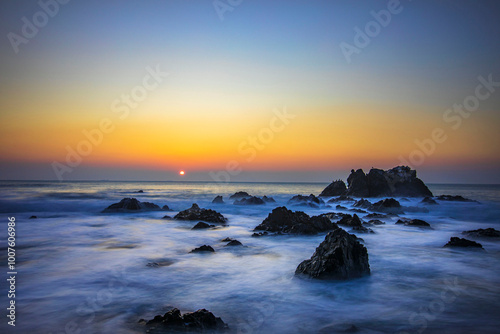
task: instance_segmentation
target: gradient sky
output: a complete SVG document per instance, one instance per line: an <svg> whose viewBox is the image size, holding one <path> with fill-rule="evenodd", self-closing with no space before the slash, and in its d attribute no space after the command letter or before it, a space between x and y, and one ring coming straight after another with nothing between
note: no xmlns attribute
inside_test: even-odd
<svg viewBox="0 0 500 334"><path fill-rule="evenodd" d="M23 16L31 22L41 8L37 1L2 1L0 5L0 94L0 179L57 179L52 163L66 164L67 146L75 149L85 138L82 131L97 128L102 119L110 119L114 127L71 172L63 173L63 180L213 180L209 172L221 174L234 160L242 171L231 177L231 181L329 181L336 178L346 178L352 168L390 168L418 155L416 141L430 138L434 129L441 128L448 137L420 162L412 164L424 181L454 183L500 183L500 87L460 124L442 120L446 110L474 93L480 76L500 82L500 4L496 1L401 1L401 11L348 63L339 45L344 42L354 45L355 27L363 29L373 18L370 12L387 9L388 1L366 1L246 0L225 13L222 21L210 0L134 1L72 1L59 7L58 13L15 53L8 36L11 32L22 36ZM141 84L148 68L158 66L169 75L124 119L111 107L114 101ZM275 116L273 110L284 110L296 117L251 154L249 138L265 132ZM179 170L186 170L186 176L178 176Z"/></svg>

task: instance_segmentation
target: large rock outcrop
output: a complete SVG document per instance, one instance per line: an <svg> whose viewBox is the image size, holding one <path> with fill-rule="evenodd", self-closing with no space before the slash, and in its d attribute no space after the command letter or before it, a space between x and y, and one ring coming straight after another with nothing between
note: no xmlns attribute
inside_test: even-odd
<svg viewBox="0 0 500 334"><path fill-rule="evenodd" d="M339 228L327 234L324 241L318 246L311 258L300 263L294 274L305 274L311 277L321 279L332 279L343 280L365 276L370 274L370 270L368 258L368 253L365 247L359 243L356 237Z"/></svg>
<svg viewBox="0 0 500 334"><path fill-rule="evenodd" d="M180 212L174 216L174 219L181 220L194 220L210 222L216 223L225 224L227 220L224 216L216 211L210 209L206 209L200 208L195 202L191 208Z"/></svg>
<svg viewBox="0 0 500 334"><path fill-rule="evenodd" d="M212 313L205 309L196 310L196 312L186 313L182 315L179 309L175 308L162 315L164 316L159 315L155 316L153 320L146 321L142 319L138 323L143 323L154 333L167 333L175 332L173 333L188 332L205 332L224 331L228 329L227 324L223 322L220 317L215 317Z"/></svg>
<svg viewBox="0 0 500 334"><path fill-rule="evenodd" d="M399 166L386 171L379 169L372 168L368 174L365 174L362 169L352 170L347 180L348 186L347 195L358 197L382 197L386 196L409 197L422 197L433 196L432 193L424 183L416 175L416 171L406 166Z"/></svg>
<svg viewBox="0 0 500 334"><path fill-rule="evenodd" d="M339 227L330 221L327 217L321 216L315 216L311 217L303 212L299 211L295 212L289 210L285 207L279 207L274 209L262 223L255 227L254 231L260 231L275 232L295 234L316 234L320 232L328 231Z"/></svg>
<svg viewBox="0 0 500 334"><path fill-rule="evenodd" d="M107 213L114 212L130 212L145 211L149 211L162 210L159 206L153 203L147 202L141 202L135 198L123 198L119 203L115 203L111 205L101 212Z"/></svg>
<svg viewBox="0 0 500 334"><path fill-rule="evenodd" d="M345 183L341 180L337 180L335 181L334 181L323 190L319 196L322 197L328 197L345 195L347 192L347 188Z"/></svg>

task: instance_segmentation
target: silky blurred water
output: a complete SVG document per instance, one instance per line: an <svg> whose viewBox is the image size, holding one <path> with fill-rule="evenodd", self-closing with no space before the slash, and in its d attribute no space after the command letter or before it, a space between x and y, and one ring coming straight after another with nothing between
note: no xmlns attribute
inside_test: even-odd
<svg viewBox="0 0 500 334"><path fill-rule="evenodd" d="M1 333L142 333L145 329L136 323L141 318L149 319L175 306L185 312L205 308L224 320L235 333L332 333L354 324L364 333L493 333L500 327L500 241L480 240L486 251L461 250L442 248L451 236L459 236L463 230L491 227L500 228L500 186L429 185L435 195L446 194L461 195L477 200L481 203L442 202L437 206L426 206L431 212L405 215L426 220L433 226L431 230L394 225L396 219L385 219L387 224L371 227L377 233L361 235L368 250L372 276L345 282L319 281L294 277L294 271L300 262L310 257L325 235L251 238L252 231L275 207L283 205L295 194L319 194L327 184L245 183L224 184L185 182L9 182L0 182L0 211L3 217L0 226L6 235L7 217L17 217L17 324L15 330L6 325L5 318L0 324ZM172 215L190 207L192 203L219 211L229 219L227 226L206 230L190 230L196 222L162 220L165 214ZM154 212L107 214L99 212L125 197L132 197L162 206L166 204L175 212ZM274 197L278 202L261 206L234 206L227 198L236 191L246 191L253 195ZM189 250L207 243L216 249L215 254L190 254ZM226 237L237 238L245 247L226 247L220 240ZM288 207L314 215L338 210L334 208L310 209ZM7 307L7 285L2 278L1 307ZM6 237L2 238L0 261L6 265ZM404 206L419 206L420 199L400 199ZM217 195L224 195L225 205L215 205L210 202ZM150 262L162 263L161 267L147 267ZM27 219L34 214L39 219Z"/></svg>

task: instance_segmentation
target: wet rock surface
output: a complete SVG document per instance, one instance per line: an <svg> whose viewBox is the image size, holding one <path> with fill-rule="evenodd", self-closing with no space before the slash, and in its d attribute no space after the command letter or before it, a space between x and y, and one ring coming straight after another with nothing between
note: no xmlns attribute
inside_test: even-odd
<svg viewBox="0 0 500 334"><path fill-rule="evenodd" d="M185 313L182 315L179 309L175 308L169 311L162 316L158 315L148 321L143 319L139 320L139 323L144 324L151 332L158 333L177 333L184 332L182 333L197 332L208 332L210 333L224 331L228 330L228 325L219 317L217 317L212 313L205 309L200 309L195 312Z"/></svg>
<svg viewBox="0 0 500 334"><path fill-rule="evenodd" d="M130 212L147 211L162 210L159 206L153 203L147 202L141 202L134 198L123 198L120 202L112 204L102 211L103 213L122 212Z"/></svg>
<svg viewBox="0 0 500 334"><path fill-rule="evenodd" d="M223 215L216 211L210 209L206 209L200 208L197 204L193 204L191 208L180 212L174 216L174 219L181 220L195 220L204 221L222 224L225 224L227 220Z"/></svg>
<svg viewBox="0 0 500 334"><path fill-rule="evenodd" d="M474 241L469 240L462 238L455 237L451 237L450 240L444 247L450 247L469 248L483 248L481 244Z"/></svg>
<svg viewBox="0 0 500 334"><path fill-rule="evenodd" d="M347 192L347 188L345 183L341 180L338 180L334 181L323 190L319 196L321 197L325 197L338 196L345 195Z"/></svg>
<svg viewBox="0 0 500 334"><path fill-rule="evenodd" d="M500 231L497 230L493 228L485 228L487 229L483 229L471 230L462 232L462 234L472 237L487 238L500 238Z"/></svg>

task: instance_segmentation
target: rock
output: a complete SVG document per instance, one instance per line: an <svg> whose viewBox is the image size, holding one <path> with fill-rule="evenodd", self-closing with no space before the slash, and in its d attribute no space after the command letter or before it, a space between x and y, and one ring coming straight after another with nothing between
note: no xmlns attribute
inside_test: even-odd
<svg viewBox="0 0 500 334"><path fill-rule="evenodd" d="M210 225L206 223L202 222L198 222L192 229L193 230L201 229L205 229L213 227L215 227L214 225Z"/></svg>
<svg viewBox="0 0 500 334"><path fill-rule="evenodd" d="M250 236L255 237L259 237L266 236L270 233L266 232L255 232Z"/></svg>
<svg viewBox="0 0 500 334"><path fill-rule="evenodd" d="M351 231L352 231L360 233L375 233L372 229L368 228L367 228L364 226L356 226L351 229Z"/></svg>
<svg viewBox="0 0 500 334"><path fill-rule="evenodd" d="M371 211L375 211L387 213L391 213L400 214L404 213L402 207L398 201L393 198L389 198L377 202L371 205L369 209Z"/></svg>
<svg viewBox="0 0 500 334"><path fill-rule="evenodd" d="M406 166L399 166L386 171L379 169L372 168L368 174L365 174L362 169L352 170L347 180L348 186L347 195L358 197L381 197L388 196L404 197L419 197L432 196L432 194L425 184L416 176L416 171Z"/></svg>
<svg viewBox="0 0 500 334"><path fill-rule="evenodd" d="M395 224L409 226L426 227L430 227L432 226L428 223L422 220L418 219L414 219L402 218L403 219L399 219Z"/></svg>
<svg viewBox="0 0 500 334"><path fill-rule="evenodd" d="M157 315L153 319L146 322L142 318L138 323L144 323L148 326L155 326L150 328L153 330L158 330L163 333L168 332L199 332L224 331L228 329L228 325L224 323L220 317L215 317L212 313L205 309L200 309L195 312L182 314L176 307L163 315L165 316Z"/></svg>
<svg viewBox="0 0 500 334"><path fill-rule="evenodd" d="M444 247L466 247L479 248L483 248L482 245L474 241L472 241L462 238L455 237L451 237L450 240Z"/></svg>
<svg viewBox="0 0 500 334"><path fill-rule="evenodd" d="M224 200L223 202L223 197L219 195L220 196L216 196L213 200L212 203L215 204L225 204Z"/></svg>
<svg viewBox="0 0 500 334"><path fill-rule="evenodd" d="M229 242L234 240L236 240L231 238L227 237L223 239L222 238L221 242Z"/></svg>
<svg viewBox="0 0 500 334"><path fill-rule="evenodd" d="M174 219L170 216L166 215L161 218L163 219Z"/></svg>
<svg viewBox="0 0 500 334"><path fill-rule="evenodd" d="M336 223L339 225L342 225L352 227L358 227L362 226L362 223L359 217L355 214L353 215L355 216L351 216L349 215L345 216L340 220Z"/></svg>
<svg viewBox="0 0 500 334"><path fill-rule="evenodd" d="M240 191L239 191L229 197L229 199L236 200L236 199L240 199L249 197L253 197L251 195L246 192Z"/></svg>
<svg viewBox="0 0 500 334"><path fill-rule="evenodd" d="M174 219L181 220L195 220L211 222L216 223L225 224L227 220L223 215L213 210L209 209L205 209L199 208L198 204L193 204L191 208L180 212L174 216Z"/></svg>
<svg viewBox="0 0 500 334"><path fill-rule="evenodd" d="M348 196L344 195L338 197L330 199L327 203L331 203L346 202L352 202L356 201L352 198Z"/></svg>
<svg viewBox="0 0 500 334"><path fill-rule="evenodd" d="M493 228L485 228L487 229L483 229L471 230L462 232L462 234L467 235L472 237L476 237L495 238L500 238L500 231L496 230Z"/></svg>
<svg viewBox="0 0 500 334"><path fill-rule="evenodd" d="M263 201L267 203L275 203L277 202L273 199L275 198L269 197L268 198L265 194L262 198Z"/></svg>
<svg viewBox="0 0 500 334"><path fill-rule="evenodd" d="M28 218L30 219L38 219L36 218L38 217L33 215Z"/></svg>
<svg viewBox="0 0 500 334"><path fill-rule="evenodd" d="M253 196L252 197L244 198L237 200L232 204L237 205L262 205L266 203L261 199L257 197Z"/></svg>
<svg viewBox="0 0 500 334"><path fill-rule="evenodd" d="M300 263L295 272L296 275L301 274L305 274L311 277L319 279L333 279L342 280L360 277L370 274L370 270L367 251L365 247L357 241L357 237L339 228L327 234L324 241L317 247L315 252L310 259Z"/></svg>
<svg viewBox="0 0 500 334"><path fill-rule="evenodd" d="M379 218L377 219L383 218L381 219L385 218L389 218L389 216L385 214L375 213L371 213L363 217L368 218Z"/></svg>
<svg viewBox="0 0 500 334"><path fill-rule="evenodd" d="M308 195L310 196L297 195L292 197L287 203L287 204L297 206L305 206L315 208L319 208L319 207L324 205L325 204L323 200L317 197L312 194Z"/></svg>
<svg viewBox="0 0 500 334"><path fill-rule="evenodd" d="M357 208L353 209L349 209L350 212L359 213L363 213L361 214L367 213L367 211L360 209L356 209Z"/></svg>
<svg viewBox="0 0 500 334"><path fill-rule="evenodd" d="M143 190L140 190L136 191L136 193L144 193L144 191Z"/></svg>
<svg viewBox="0 0 500 334"><path fill-rule="evenodd" d="M174 261L169 259L165 259L160 261L154 262L150 262L145 265L152 268L155 268L164 267L169 266L176 262Z"/></svg>
<svg viewBox="0 0 500 334"><path fill-rule="evenodd" d="M205 245L201 246L192 250L190 253L208 252L215 252L215 250L209 245Z"/></svg>
<svg viewBox="0 0 500 334"><path fill-rule="evenodd" d="M334 220L341 219L344 215L348 215L347 214L332 212L328 213L320 214L319 217L325 217L331 220L332 220L336 219Z"/></svg>
<svg viewBox="0 0 500 334"><path fill-rule="evenodd" d="M438 204L433 198L429 197L425 197L420 203L430 205L438 205Z"/></svg>
<svg viewBox="0 0 500 334"><path fill-rule="evenodd" d="M148 202L141 202L134 198L123 198L119 203L115 203L111 205L101 212L106 213L115 212L146 211L161 210L159 206L155 204Z"/></svg>
<svg viewBox="0 0 500 334"><path fill-rule="evenodd" d="M346 195L347 191L347 188L344 182L340 180L335 180L337 181L334 181L323 190L319 196L322 197L326 197L337 196Z"/></svg>
<svg viewBox="0 0 500 334"><path fill-rule="evenodd" d="M170 209L168 205L164 205L162 208L162 210L167 211L172 211L174 210Z"/></svg>
<svg viewBox="0 0 500 334"><path fill-rule="evenodd" d="M373 204L367 200L362 198L354 203L353 206L359 208L368 208Z"/></svg>
<svg viewBox="0 0 500 334"><path fill-rule="evenodd" d="M341 205L336 205L336 209L339 210L348 210L348 208Z"/></svg>
<svg viewBox="0 0 500 334"><path fill-rule="evenodd" d="M242 243L240 241L236 240L232 240L227 244L225 245L228 246L242 246Z"/></svg>
<svg viewBox="0 0 500 334"><path fill-rule="evenodd" d="M457 195L441 195L437 197L438 200L443 201L450 201L467 202L474 202L478 203L477 201L462 197L463 196Z"/></svg>
<svg viewBox="0 0 500 334"><path fill-rule="evenodd" d="M259 231L278 232L294 234L315 234L321 232L328 231L338 227L325 217L317 216L310 217L302 211L293 212L285 207L278 207L273 210L263 222L254 229L254 231Z"/></svg>
<svg viewBox="0 0 500 334"><path fill-rule="evenodd" d="M377 219L373 219L369 221L367 221L369 222L365 224L372 225L382 225L386 223Z"/></svg>

